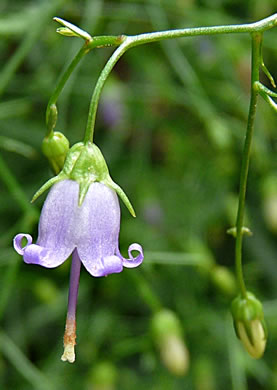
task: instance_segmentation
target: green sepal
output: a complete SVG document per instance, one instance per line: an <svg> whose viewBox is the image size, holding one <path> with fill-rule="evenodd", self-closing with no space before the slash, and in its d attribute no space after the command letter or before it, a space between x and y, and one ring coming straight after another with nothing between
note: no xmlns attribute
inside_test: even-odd
<svg viewBox="0 0 277 390"><path fill-rule="evenodd" d="M136 217L136 215L133 207L127 196L119 185L117 185L109 176L107 181L107 179L102 182L105 184L116 192L123 202L133 217Z"/></svg>
<svg viewBox="0 0 277 390"><path fill-rule="evenodd" d="M248 291L247 290L246 297L239 295L232 301L231 308L231 312L234 319L234 320L241 321L250 321L254 319L262 319L263 317L263 311L261 302L255 297L255 295Z"/></svg>
<svg viewBox="0 0 277 390"><path fill-rule="evenodd" d="M65 171L68 175L70 179L75 180L80 184L79 199L79 206L81 206L87 192L91 183L96 182L100 182L104 184L115 191L124 203L131 214L131 215L135 217L135 212L127 196L119 185L118 185L111 179L107 165L101 151L95 144L89 143L85 144L79 143L75 150L72 149L68 158L71 162L65 164ZM76 154L76 158L74 166L72 166L70 154L74 151Z"/></svg>
<svg viewBox="0 0 277 390"><path fill-rule="evenodd" d="M79 208L82 204L84 200L85 196L86 195L88 190L91 183L92 182L85 181L81 181L79 184L79 191L78 204Z"/></svg>
<svg viewBox="0 0 277 390"><path fill-rule="evenodd" d="M244 328L249 341L252 345L254 348L254 341L252 332L251 328L250 323L243 323ZM241 339L240 334L238 328L238 323L235 321L233 321L234 328L236 335L238 339Z"/></svg>
<svg viewBox="0 0 277 390"><path fill-rule="evenodd" d="M260 320L264 331L265 337L266 340L268 337L268 331L266 323L263 317L261 320Z"/></svg>
<svg viewBox="0 0 277 390"><path fill-rule="evenodd" d="M99 182L104 184L116 192L126 206L133 217L136 217L135 212L127 196L119 185L118 185L111 179L107 165L103 156L99 148L94 144L89 142L85 144L80 142L71 147L67 154L62 171L56 176L48 181L37 191L32 200L34 201L45 191L58 181L67 179L76 181L79 185L79 190L78 205L81 206L88 190L91 184L95 182Z"/></svg>
<svg viewBox="0 0 277 390"><path fill-rule="evenodd" d="M254 347L255 345L253 337L253 335L251 327L251 322L246 322L244 324L243 323L244 329L249 340L252 346Z"/></svg>
<svg viewBox="0 0 277 390"><path fill-rule="evenodd" d="M34 195L31 201L32 204L40 195L41 195L53 185L60 181L67 179L66 174L65 176L63 172L60 172L60 174L48 180Z"/></svg>

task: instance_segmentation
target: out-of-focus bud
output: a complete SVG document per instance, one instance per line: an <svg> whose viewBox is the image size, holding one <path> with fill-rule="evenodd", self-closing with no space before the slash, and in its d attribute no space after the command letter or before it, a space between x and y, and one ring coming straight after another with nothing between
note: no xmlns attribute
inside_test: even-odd
<svg viewBox="0 0 277 390"><path fill-rule="evenodd" d="M212 269L211 274L211 279L214 284L220 291L229 296L234 296L236 291L236 280L233 273L227 268L224 266L216 266Z"/></svg>
<svg viewBox="0 0 277 390"><path fill-rule="evenodd" d="M263 210L264 218L268 228L272 231L272 232L277 233L277 179L276 175L270 175L265 178L262 184L263 206Z"/></svg>
<svg viewBox="0 0 277 390"><path fill-rule="evenodd" d="M233 300L231 308L236 334L249 354L255 359L259 359L263 354L265 349L267 338L267 334L262 305L260 301L251 293L247 291L247 295L245 298L240 295Z"/></svg>
<svg viewBox="0 0 277 390"><path fill-rule="evenodd" d="M96 364L93 369L89 375L87 389L90 390L115 390L116 388L117 375L117 371L115 367L112 363L107 361L103 361Z"/></svg>
<svg viewBox="0 0 277 390"><path fill-rule="evenodd" d="M67 138L60 132L55 131L49 136L44 138L42 144L42 148L43 154L47 157L49 161L51 166L57 175L62 169L64 165L65 160L67 153L69 150L69 142Z"/></svg>
<svg viewBox="0 0 277 390"><path fill-rule="evenodd" d="M182 330L180 321L174 312L166 309L162 309L153 316L151 326L154 339L159 349L162 362L171 373L180 376L185 375L189 366L189 354L182 335Z"/></svg>

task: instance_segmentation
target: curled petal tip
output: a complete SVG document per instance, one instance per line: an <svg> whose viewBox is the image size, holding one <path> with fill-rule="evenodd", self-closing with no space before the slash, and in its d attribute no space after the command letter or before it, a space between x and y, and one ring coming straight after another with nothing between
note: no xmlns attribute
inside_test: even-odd
<svg viewBox="0 0 277 390"><path fill-rule="evenodd" d="M26 248L28 246L31 244L32 244L32 236L28 234L22 234L22 233L16 235L13 240L13 244L14 248L18 254L23 255ZM27 243L23 248L22 245L22 241L24 238L27 239Z"/></svg>
<svg viewBox="0 0 277 390"><path fill-rule="evenodd" d="M128 251L129 259L126 259L122 257L120 253L119 254L122 260L123 266L127 268L134 268L140 265L142 262L144 258L144 254L141 245L137 244L138 243L134 243L129 246ZM132 254L132 251L138 251L139 253L135 258Z"/></svg>

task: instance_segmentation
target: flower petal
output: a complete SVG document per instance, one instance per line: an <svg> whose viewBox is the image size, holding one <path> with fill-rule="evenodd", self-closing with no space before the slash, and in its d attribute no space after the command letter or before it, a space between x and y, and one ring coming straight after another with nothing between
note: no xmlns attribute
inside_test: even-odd
<svg viewBox="0 0 277 390"><path fill-rule="evenodd" d="M142 262L144 258L143 250L141 246L142 245L136 244L138 243L134 243L129 246L128 251L129 259L125 259L121 254L119 250L120 249L117 249L116 254L121 258L123 266L127 268L133 268L139 266ZM132 252L133 251L138 251L139 253L135 258L133 257Z"/></svg>
<svg viewBox="0 0 277 390"><path fill-rule="evenodd" d="M68 180L63 180L52 187L45 201L41 214L39 226L39 234L37 244L45 249L43 253L34 248L29 252L30 258L27 258L27 252L24 257L25 262L34 262L36 254L38 257L36 263L48 267L56 267L66 260L70 255L74 249L75 245L74 234L76 214L78 207L78 201L79 185L76 181Z"/></svg>
<svg viewBox="0 0 277 390"><path fill-rule="evenodd" d="M123 269L122 261L118 256L112 255L114 256L107 256L103 258L97 259L94 260L93 263L84 263L84 265L87 270L91 275L95 277L99 277L106 276L113 273L120 273Z"/></svg>
<svg viewBox="0 0 277 390"><path fill-rule="evenodd" d="M21 255L23 255L24 263L37 264L46 267L51 268L55 267L61 264L65 260L57 258L56 251L50 250L35 244L32 244L32 237L28 234L19 234L14 237L13 243L15 250ZM27 242L26 246L22 247L22 239L27 238Z"/></svg>
<svg viewBox="0 0 277 390"><path fill-rule="evenodd" d="M78 208L78 198L79 186L77 182L70 180L64 180L53 185L45 201L41 214L39 225L39 236L36 244L32 244L31 236L24 234L17 235L14 240L14 246L17 252L22 255L25 262L39 265L50 268L55 267L61 264L70 256L76 245L74 235L76 212ZM28 244L22 249L21 242L24 237L27 238Z"/></svg>
<svg viewBox="0 0 277 390"><path fill-rule="evenodd" d="M23 259L25 263L32 264L36 264L45 267L49 268L53 268L58 266L60 265L69 257L70 253L68 255L63 253L62 257L60 252L58 252L54 250L50 250L36 244L32 244L28 246L27 246L24 252Z"/></svg>
<svg viewBox="0 0 277 390"><path fill-rule="evenodd" d="M28 234L18 234L14 237L13 242L13 244L14 248L18 254L23 255L26 248L28 246L31 244L32 244L32 236ZM27 243L23 248L22 246L22 242L23 238L25 238L27 239Z"/></svg>
<svg viewBox="0 0 277 390"><path fill-rule="evenodd" d="M120 223L120 211L118 199L116 193L105 185L97 182L91 184L83 203L78 212L78 217L76 221L77 250L81 260L88 271L94 276L102 276L112 272L119 272L123 269L117 264L120 259L116 260L115 252L118 244L118 239ZM107 263L107 273L105 270L105 260Z"/></svg>

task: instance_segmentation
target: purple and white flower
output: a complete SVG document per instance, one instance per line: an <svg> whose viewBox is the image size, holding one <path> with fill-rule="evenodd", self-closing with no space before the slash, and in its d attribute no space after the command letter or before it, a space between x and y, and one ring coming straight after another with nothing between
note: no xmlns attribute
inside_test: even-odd
<svg viewBox="0 0 277 390"><path fill-rule="evenodd" d="M75 180L63 180L53 185L47 197L42 210L39 225L39 233L37 243L32 244L32 237L28 234L17 234L14 239L14 248L23 258L25 263L36 264L49 268L60 266L75 250L84 266L91 275L97 277L105 276L112 273L118 273L122 271L123 267L132 268L139 266L143 260L143 251L141 245L134 243L128 248L129 258L125 259L120 253L118 243L120 224L120 207L116 192L101 182L95 182L91 184L81 206L78 205L79 185ZM22 243L23 238L27 238L27 244L23 248ZM133 258L132 251L140 252L137 256Z"/></svg>
<svg viewBox="0 0 277 390"><path fill-rule="evenodd" d="M58 267L72 254L67 316L64 337L64 352L61 359L73 363L75 359L76 329L76 310L81 263L92 276L99 277L121 272L123 267L132 268L139 266L142 262L144 257L142 247L138 244L131 244L128 250L129 258L125 259L120 253L118 243L120 227L120 209L117 194L119 195L131 214L135 216L134 210L129 200L121 188L110 177L107 165L101 152L95 144L89 143L78 143L71 148L67 154L64 166L60 173L55 177L46 182L34 196L33 201L47 189L52 186L44 204L40 218L38 239L36 244L32 244L32 237L28 234L17 234L13 241L15 250L21 255L26 263L35 264L50 268ZM138 252L137 256L133 258L132 251ZM22 243L27 240L26 246Z"/></svg>

